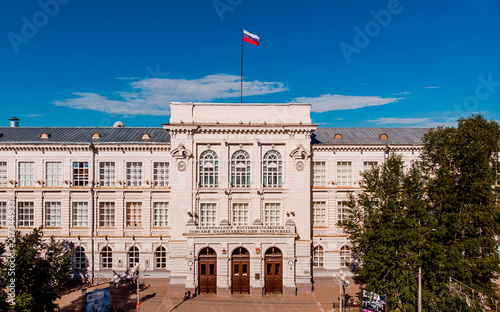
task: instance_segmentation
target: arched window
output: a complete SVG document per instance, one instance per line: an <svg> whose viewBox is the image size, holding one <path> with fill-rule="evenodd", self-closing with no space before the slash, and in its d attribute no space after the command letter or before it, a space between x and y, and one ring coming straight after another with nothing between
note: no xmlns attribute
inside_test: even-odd
<svg viewBox="0 0 500 312"><path fill-rule="evenodd" d="M282 162L280 153L274 150L271 150L264 154L263 163L263 187L282 187Z"/></svg>
<svg viewBox="0 0 500 312"><path fill-rule="evenodd" d="M199 164L199 181L200 187L218 187L218 164L217 155L214 151L206 150L200 155Z"/></svg>
<svg viewBox="0 0 500 312"><path fill-rule="evenodd" d="M134 267L138 262L139 264L139 249L135 246L134 246L130 248L128 254L128 268L130 269Z"/></svg>
<svg viewBox="0 0 500 312"><path fill-rule="evenodd" d="M166 267L166 251L165 247L161 246L157 247L155 253L155 258L156 268L159 269L165 269Z"/></svg>
<svg viewBox="0 0 500 312"><path fill-rule="evenodd" d="M316 246L314 249L313 255L313 259L314 267L324 267L324 258L325 254L324 250L322 246Z"/></svg>
<svg viewBox="0 0 500 312"><path fill-rule="evenodd" d="M75 248L74 259L74 265L75 269L80 270L82 270L86 268L87 266L87 259L85 254L85 250L83 247L79 246Z"/></svg>
<svg viewBox="0 0 500 312"><path fill-rule="evenodd" d="M231 187L250 187L250 157L247 151L239 150L232 154L231 163Z"/></svg>
<svg viewBox="0 0 500 312"><path fill-rule="evenodd" d="M343 246L341 249L340 253L340 257L341 267L347 267L350 265L351 259L351 251L349 247L347 246Z"/></svg>
<svg viewBox="0 0 500 312"><path fill-rule="evenodd" d="M106 246L102 249L101 256L102 269L112 269L112 249L108 246Z"/></svg>

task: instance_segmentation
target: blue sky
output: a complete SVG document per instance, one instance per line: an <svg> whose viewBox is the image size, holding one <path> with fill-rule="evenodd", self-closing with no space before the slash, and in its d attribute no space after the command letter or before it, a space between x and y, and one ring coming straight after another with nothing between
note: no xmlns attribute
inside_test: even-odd
<svg viewBox="0 0 500 312"><path fill-rule="evenodd" d="M500 120L500 1L421 0L357 1L292 1L209 0L205 1L125 0L43 0L39 1L1 1L0 17L2 34L0 42L0 102L4 124L14 115L21 119L21 126L110 126L119 119L127 126L158 126L169 121L169 101L240 102L239 85L242 27L260 37L260 46L244 43L244 102L274 103L303 102L312 103L312 120L321 126L344 127L429 127L441 125L455 125L458 118L481 112L489 119Z"/></svg>

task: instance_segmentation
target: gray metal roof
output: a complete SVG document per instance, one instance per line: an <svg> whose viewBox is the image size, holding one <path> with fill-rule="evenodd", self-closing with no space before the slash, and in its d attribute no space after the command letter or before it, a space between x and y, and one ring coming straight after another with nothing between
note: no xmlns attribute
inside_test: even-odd
<svg viewBox="0 0 500 312"><path fill-rule="evenodd" d="M168 143L170 140L170 136L164 128L128 127L121 128L101 127L0 127L0 143L32 143L45 144L62 143L73 144L94 142L95 144L104 143L139 143L143 144L152 143ZM416 145L422 144L422 137L430 129L424 128L318 128L312 136L311 144L348 145L383 145L387 144ZM151 138L147 142L141 138L144 133L149 134ZM92 135L96 133L100 134L100 139L96 140L92 140ZM46 133L50 136L47 140L40 137L42 133ZM335 134L341 134L343 139L334 139ZM380 134L387 134L388 139L380 139Z"/></svg>
<svg viewBox="0 0 500 312"><path fill-rule="evenodd" d="M417 145L422 144L422 139L425 133L430 130L427 128L318 128L312 136L312 144L345 145L383 145L387 144L408 145ZM379 138L381 134L386 134L388 138L384 139ZM336 134L341 134L343 138L334 138Z"/></svg>
<svg viewBox="0 0 500 312"><path fill-rule="evenodd" d="M167 143L171 140L168 133L164 128L128 127L121 128L101 127L0 127L0 143L31 143L44 144L65 143L69 144L88 143L92 142L96 144L103 143L139 143L143 144L152 143ZM47 139L43 139L39 136L46 132L50 137ZM96 133L100 134L100 139L94 140L91 137ZM150 136L150 140L143 140L142 135L146 133Z"/></svg>

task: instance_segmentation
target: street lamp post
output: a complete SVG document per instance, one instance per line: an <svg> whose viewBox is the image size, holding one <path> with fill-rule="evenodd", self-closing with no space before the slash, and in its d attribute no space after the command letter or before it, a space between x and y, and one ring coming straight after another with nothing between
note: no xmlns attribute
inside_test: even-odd
<svg viewBox="0 0 500 312"><path fill-rule="evenodd" d="M422 267L420 264L418 272L418 312L421 312L422 310L422 292L421 288L422 280ZM437 229L432 229L422 235L422 239L419 245L420 246L425 240L423 239L425 235L426 235L431 232L435 232L436 230ZM419 259L420 257L420 250L419 252Z"/></svg>
<svg viewBox="0 0 500 312"><path fill-rule="evenodd" d="M339 288L340 292L339 300L340 310L338 311L342 312L344 311L344 307L345 295L344 296L345 290L345 286L347 285L348 287L349 283L350 282L346 280L346 275L341 268L339 271L339 276L337 277L336 273L332 273L335 280L339 285L340 289Z"/></svg>

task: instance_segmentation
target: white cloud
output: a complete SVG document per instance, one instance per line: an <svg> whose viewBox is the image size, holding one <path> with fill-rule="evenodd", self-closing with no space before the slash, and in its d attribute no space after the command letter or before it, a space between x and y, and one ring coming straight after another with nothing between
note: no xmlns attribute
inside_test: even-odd
<svg viewBox="0 0 500 312"><path fill-rule="evenodd" d="M336 110L344 110L355 109L372 106L378 106L396 102L402 98L384 98L377 96L353 96L329 94L317 97L301 97L297 98L292 102L307 103L313 104L312 105L311 111L319 113Z"/></svg>
<svg viewBox="0 0 500 312"><path fill-rule="evenodd" d="M408 95L411 93L409 92L401 92L397 93L393 93L392 95Z"/></svg>
<svg viewBox="0 0 500 312"><path fill-rule="evenodd" d="M423 88L429 89L433 89L442 88L442 86L428 86Z"/></svg>
<svg viewBox="0 0 500 312"><path fill-rule="evenodd" d="M223 99L240 97L240 76L223 74L216 74L193 80L183 79L166 79L152 78L135 81L130 84L134 92L118 92L119 99L113 100L95 93L73 93L78 97L53 102L59 106L65 106L77 109L88 109L120 115L170 115L169 103L173 101L208 101L216 99ZM261 95L286 91L289 89L279 82L243 81L243 96Z"/></svg>
<svg viewBox="0 0 500 312"><path fill-rule="evenodd" d="M378 118L374 120L367 120L380 125L385 125L389 124L394 125L402 125L416 127L423 127L428 128L432 127L445 126L452 127L457 125L457 121L452 118L434 118L428 117L430 118Z"/></svg>

